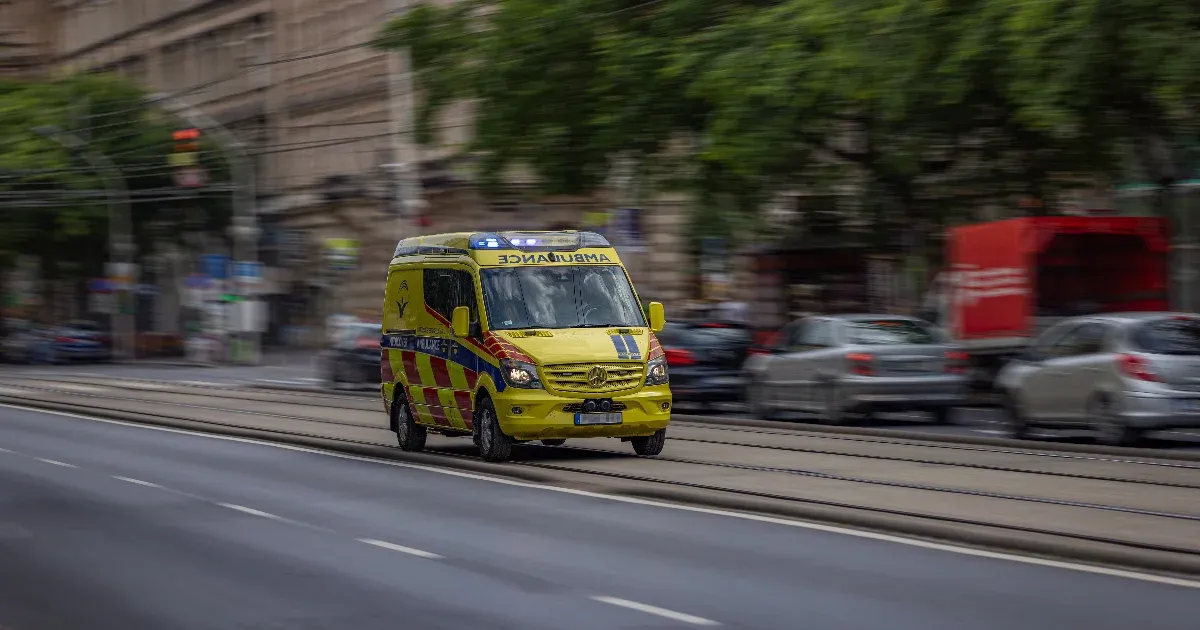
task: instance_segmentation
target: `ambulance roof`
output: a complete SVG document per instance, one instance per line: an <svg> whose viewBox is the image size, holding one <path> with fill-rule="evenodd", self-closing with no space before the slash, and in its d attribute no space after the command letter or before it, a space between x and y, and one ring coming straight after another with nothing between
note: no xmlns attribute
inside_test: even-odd
<svg viewBox="0 0 1200 630"><path fill-rule="evenodd" d="M593 232L567 231L506 231L502 232L464 232L439 234L406 238L399 241L393 257L425 255L458 255L469 256L475 251L502 252L506 251L535 252L565 252L588 248L612 248L611 244L602 236Z"/></svg>

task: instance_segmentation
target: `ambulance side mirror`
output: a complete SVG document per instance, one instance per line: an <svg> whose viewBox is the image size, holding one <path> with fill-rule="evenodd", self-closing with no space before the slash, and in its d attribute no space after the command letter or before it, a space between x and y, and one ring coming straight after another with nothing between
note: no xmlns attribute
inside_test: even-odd
<svg viewBox="0 0 1200 630"><path fill-rule="evenodd" d="M468 307L464 306L460 306L455 308L452 314L452 329L455 336L461 338L466 338L470 336L471 329L470 322L470 312Z"/></svg>
<svg viewBox="0 0 1200 630"><path fill-rule="evenodd" d="M660 332L664 329L666 321L665 318L665 312L663 304L658 302L651 302L648 306L648 312L650 323L650 328L651 332L656 333Z"/></svg>

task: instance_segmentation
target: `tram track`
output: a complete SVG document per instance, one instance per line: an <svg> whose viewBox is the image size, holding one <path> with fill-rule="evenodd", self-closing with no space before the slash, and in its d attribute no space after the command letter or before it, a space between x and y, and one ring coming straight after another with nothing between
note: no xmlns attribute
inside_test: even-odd
<svg viewBox="0 0 1200 630"><path fill-rule="evenodd" d="M590 470L562 464L533 461L514 461L496 468L501 475L505 466L594 476L639 483L654 484L717 493L731 493L747 497L788 503L856 511L954 525L975 527L1107 545L1127 549L1165 553L1200 559L1200 549L1150 543L1142 541L1002 523L987 520L966 518L811 498L797 497L785 494L735 489L716 485L644 475ZM181 418L139 411L130 412L140 416L155 416L172 421L204 426L218 427L364 447L395 449L394 445L388 442L348 438L323 434L252 426L236 423L194 418ZM449 461L461 461L483 464L481 457L435 446L427 451ZM84 405L77 410L81 413L114 411L103 407L91 407ZM1130 510L1130 513L1162 517L1158 512ZM540 447L546 450L564 450L563 447ZM594 450L569 447L577 451Z"/></svg>
<svg viewBox="0 0 1200 630"><path fill-rule="evenodd" d="M700 422L685 416L672 420L672 426L723 433L819 440L834 443L892 446L908 446L952 452L998 454L1064 460L1084 461L1183 469L1200 471L1200 463L1190 457L1175 459L1181 455L1192 455L1160 450L1136 457L1073 449L1061 450L1062 445L1050 443L1036 443L1027 448L1008 446L1009 440L986 438L974 438L970 442L945 439L945 435L932 433L912 435L907 431L897 431L898 435L887 435L890 430L862 429L861 435L855 428L786 423L774 428L747 426L739 422ZM187 385L179 387L136 379L79 381L97 387L109 387L141 392L198 396L263 403L276 403L333 409L375 412L382 409L382 404L376 397L249 389ZM673 436L671 440L678 440L725 445L820 454L861 456L857 454L831 450L757 444L727 440L708 440ZM47 383L46 388L61 389L60 383L39 379L20 379L32 382ZM922 458L910 460L914 463L949 464L943 461ZM114 385L111 380L128 381L130 385ZM182 389L196 389L207 393L193 394ZM1038 472L1013 469L1008 472ZM154 383L152 387L132 383Z"/></svg>
<svg viewBox="0 0 1200 630"><path fill-rule="evenodd" d="M829 449L773 444L758 444L730 440L672 436L670 441L727 447L894 462L1007 473L1013 473L1112 483L1121 483L1192 490L1200 490L1200 465L1177 462L1163 462L1095 456L935 443L930 444L837 435L811 434L803 432L756 430L695 425L679 422L683 427L728 432L775 436L788 439L825 440L855 444L866 444L905 448L956 451L1083 462L1156 467L1178 470L1197 471L1195 482L1185 482L1055 471L928 458L851 452ZM21 385L17 387L48 393L142 404L158 404L187 409L227 413L368 430L388 430L383 422L374 424L293 414L245 409L236 407L162 400L79 391L70 388ZM799 468L779 467L758 467L737 463L678 458L660 455L653 460L695 465L720 467L890 485L919 489L938 490L918 484L902 484L828 474ZM556 447L560 450L611 454L620 458L628 455L612 450L572 446ZM202 397L272 403L280 401L249 399L238 396L206 395ZM196 396L201 395L150 391L146 394Z"/></svg>
<svg viewBox="0 0 1200 630"><path fill-rule="evenodd" d="M1076 501L922 483L914 483L831 473L805 468L769 466L678 457L667 455L643 461L669 463L803 477L858 484L1011 501L1115 512L1186 521L1200 521L1200 515L1082 501ZM756 448L931 465L980 469L993 472L1016 473L1072 479L1200 491L1200 484L1157 480L1137 479L1055 471L1044 471L892 456L880 456L788 447L776 447L682 437L671 440L747 448ZM116 404L148 404L174 408L243 415L295 422L379 431L387 431L386 425L362 423L270 412L139 398L48 388L23 387L35 392L71 395L77 403L80 398L109 401ZM310 432L258 427L249 424L188 418L179 418L191 422L322 439L344 441L348 438ZM538 467L586 474L625 478L621 473L545 462L516 461L513 465ZM632 456L610 450L573 446L552 447L553 451L607 456L641 460ZM705 485L705 489L756 495L750 490ZM390 447L395 445L383 441L349 440L359 444ZM636 477L644 482L679 484L676 480ZM111 407L82 405L80 410L120 411ZM468 455L431 447L430 452L461 457ZM1124 463L1137 464L1145 463L1131 460Z"/></svg>

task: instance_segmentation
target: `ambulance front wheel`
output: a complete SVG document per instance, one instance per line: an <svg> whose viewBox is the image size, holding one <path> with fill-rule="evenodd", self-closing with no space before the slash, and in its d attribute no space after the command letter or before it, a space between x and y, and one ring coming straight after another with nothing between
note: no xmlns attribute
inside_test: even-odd
<svg viewBox="0 0 1200 630"><path fill-rule="evenodd" d="M640 456L657 456L661 453L665 445L665 429L660 429L650 436L637 437L631 438L631 442L636 454Z"/></svg>
<svg viewBox="0 0 1200 630"><path fill-rule="evenodd" d="M477 408L475 421L478 428L478 437L477 442L483 459L490 462L502 462L510 459L514 440L502 432L492 401L487 396L481 396Z"/></svg>
<svg viewBox="0 0 1200 630"><path fill-rule="evenodd" d="M417 452L424 449L427 438L426 427L416 424L412 416L408 402L401 396L392 405L393 424L399 446L403 450L409 452Z"/></svg>

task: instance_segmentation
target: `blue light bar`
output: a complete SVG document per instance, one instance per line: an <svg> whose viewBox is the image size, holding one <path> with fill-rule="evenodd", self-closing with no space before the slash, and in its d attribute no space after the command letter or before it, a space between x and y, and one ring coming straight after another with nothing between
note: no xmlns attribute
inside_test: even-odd
<svg viewBox="0 0 1200 630"><path fill-rule="evenodd" d="M500 233L474 233L469 240L471 250L516 250L530 252L573 251L584 248L607 248L612 246L602 235L591 232L575 232L571 231L555 232L527 232L513 231Z"/></svg>

